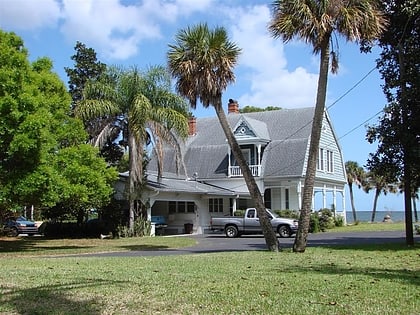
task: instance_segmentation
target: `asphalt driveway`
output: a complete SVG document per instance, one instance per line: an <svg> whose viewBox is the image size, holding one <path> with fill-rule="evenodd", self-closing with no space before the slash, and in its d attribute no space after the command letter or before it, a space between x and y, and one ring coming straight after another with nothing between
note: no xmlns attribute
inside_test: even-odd
<svg viewBox="0 0 420 315"><path fill-rule="evenodd" d="M181 255L203 253L266 250L265 237L257 235L249 236L244 236L237 238L226 238L223 234L215 233L209 234L184 236L194 238L197 243L195 246L185 248L168 250L127 251L123 252L98 253L84 255L82 256L121 257L146 256ZM339 246L363 244L374 244L378 245L390 243L405 243L405 231L387 231L385 232L358 232L346 233L334 232L310 234L308 238L308 247L313 246ZM295 238L279 238L282 249L291 249ZM420 235L415 235L415 242L420 242Z"/></svg>

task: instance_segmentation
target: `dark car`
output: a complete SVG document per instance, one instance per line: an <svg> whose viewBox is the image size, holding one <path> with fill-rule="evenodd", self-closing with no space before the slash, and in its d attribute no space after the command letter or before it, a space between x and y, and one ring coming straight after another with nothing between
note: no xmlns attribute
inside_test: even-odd
<svg viewBox="0 0 420 315"><path fill-rule="evenodd" d="M7 235L12 236L16 236L20 234L24 234L33 235L37 233L38 233L38 228L35 223L35 222L28 220L25 217L21 216L20 217L14 218L8 218L5 223L4 226L4 233Z"/></svg>

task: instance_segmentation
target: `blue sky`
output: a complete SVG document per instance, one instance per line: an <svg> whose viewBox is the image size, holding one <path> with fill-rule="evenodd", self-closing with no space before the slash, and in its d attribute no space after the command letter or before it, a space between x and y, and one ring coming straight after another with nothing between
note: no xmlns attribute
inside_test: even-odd
<svg viewBox="0 0 420 315"><path fill-rule="evenodd" d="M29 52L31 61L44 55L53 60L55 70L65 82L69 81L63 68L74 66L71 59L76 41L80 41L97 52L99 60L109 65L137 66L141 68L158 64L165 65L168 45L174 42L174 36L179 29L202 22L225 27L230 38L243 50L235 70L236 82L227 88L223 98L226 105L230 97L239 101L240 107L250 105L259 107L274 106L293 108L314 106L318 75L319 57L312 54L311 47L301 42L291 42L285 45L279 40L273 39L267 31L267 25L270 19L270 1L246 0L57 0L0 0L0 28L6 31L12 31L22 37ZM378 71L373 70L380 51L374 49L372 54L361 54L357 45L340 40L340 67L338 75L329 75L327 102L328 111L341 145L345 161L352 160L364 166L369 153L376 151L376 145L370 145L365 139L366 123L374 124L385 103ZM403 209L403 195L380 197L377 210L394 211ZM357 210L372 210L373 194L368 195L356 189L355 201ZM200 109L193 113L198 117L214 116L213 109ZM351 210L347 191L346 209Z"/></svg>

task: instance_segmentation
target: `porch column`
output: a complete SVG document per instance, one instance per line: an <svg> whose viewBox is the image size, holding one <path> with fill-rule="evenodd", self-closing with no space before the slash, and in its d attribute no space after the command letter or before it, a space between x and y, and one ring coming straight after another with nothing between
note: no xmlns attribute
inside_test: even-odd
<svg viewBox="0 0 420 315"><path fill-rule="evenodd" d="M342 204L343 210L342 210L344 218L344 222L345 226L347 224L346 215L346 205L345 200L346 198L345 187L344 185L342 192Z"/></svg>
<svg viewBox="0 0 420 315"><path fill-rule="evenodd" d="M334 214L335 212L337 207L336 206L336 195L337 191L336 186L334 186L333 193L333 200Z"/></svg>
<svg viewBox="0 0 420 315"><path fill-rule="evenodd" d="M231 177L231 149L229 145L228 148L228 177Z"/></svg>
<svg viewBox="0 0 420 315"><path fill-rule="evenodd" d="M299 210L301 210L302 204L302 195L301 197L302 186L301 181L298 181L298 183L296 189L297 191L298 205Z"/></svg>
<svg viewBox="0 0 420 315"><path fill-rule="evenodd" d="M311 210L314 211L315 199L315 191L314 189L312 196L312 201Z"/></svg>
<svg viewBox="0 0 420 315"><path fill-rule="evenodd" d="M323 209L327 208L326 201L326 186L324 183L322 192L323 196Z"/></svg>
<svg viewBox="0 0 420 315"><path fill-rule="evenodd" d="M236 210L237 201L236 197L234 198L232 198L232 209L233 215L235 214Z"/></svg>
<svg viewBox="0 0 420 315"><path fill-rule="evenodd" d="M258 144L257 149L258 152L257 157L258 172L258 176L261 176L261 144Z"/></svg>

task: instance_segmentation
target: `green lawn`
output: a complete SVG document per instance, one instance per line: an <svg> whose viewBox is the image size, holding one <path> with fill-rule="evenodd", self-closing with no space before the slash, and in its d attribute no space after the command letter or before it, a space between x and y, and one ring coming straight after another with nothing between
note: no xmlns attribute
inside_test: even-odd
<svg viewBox="0 0 420 315"><path fill-rule="evenodd" d="M309 247L304 254L297 254L287 251L276 253L257 251L150 257L110 257L106 258L84 257L73 254L83 252L135 249L140 250L189 246L195 241L185 237L151 238L108 240L45 240L37 238L11 239L0 239L0 314L199 314L352 314L405 314L414 315L420 312L420 245L408 249L404 244L377 246ZM72 254L66 258L62 254Z"/></svg>

